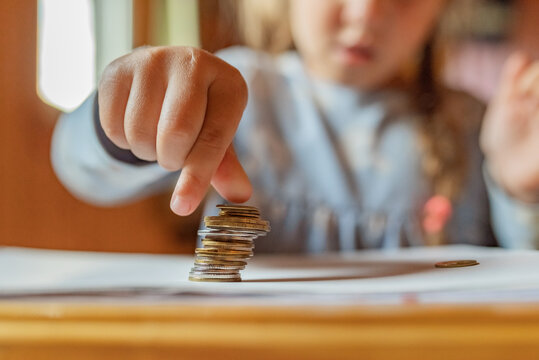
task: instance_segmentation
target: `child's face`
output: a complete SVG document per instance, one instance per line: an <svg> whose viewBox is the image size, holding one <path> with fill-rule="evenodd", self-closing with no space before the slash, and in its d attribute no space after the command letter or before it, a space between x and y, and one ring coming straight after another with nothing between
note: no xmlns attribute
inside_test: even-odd
<svg viewBox="0 0 539 360"><path fill-rule="evenodd" d="M409 63L421 48L442 7L444 0L291 0L291 24L294 41L311 74L330 80L364 89L372 89L385 86L397 76L405 64Z"/></svg>

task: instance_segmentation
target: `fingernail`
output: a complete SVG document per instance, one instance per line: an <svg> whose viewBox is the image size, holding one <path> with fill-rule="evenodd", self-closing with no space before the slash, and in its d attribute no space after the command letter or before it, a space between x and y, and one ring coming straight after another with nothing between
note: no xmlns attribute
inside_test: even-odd
<svg viewBox="0 0 539 360"><path fill-rule="evenodd" d="M171 208L173 212L181 216L189 215L190 213L190 203L186 199L182 199L179 195L175 195L172 200L171 204Z"/></svg>

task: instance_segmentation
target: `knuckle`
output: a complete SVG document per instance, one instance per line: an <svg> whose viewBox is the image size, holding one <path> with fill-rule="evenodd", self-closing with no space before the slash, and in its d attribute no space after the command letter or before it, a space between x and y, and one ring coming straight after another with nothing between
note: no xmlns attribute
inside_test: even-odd
<svg viewBox="0 0 539 360"><path fill-rule="evenodd" d="M190 80L203 78L207 74L208 62L208 56L202 51L198 49L190 47L185 47L180 60L181 68L187 70L187 73Z"/></svg>
<svg viewBox="0 0 539 360"><path fill-rule="evenodd" d="M185 144L189 143L192 138L194 137L193 132L189 129L184 127L178 126L166 125L160 126L158 132L158 136L165 141L167 141L176 144Z"/></svg>
<svg viewBox="0 0 539 360"><path fill-rule="evenodd" d="M121 83L122 77L123 79L127 71L123 58L120 58L113 61L107 65L103 71L98 87L99 92L105 92L110 89L111 85L118 84L116 83Z"/></svg>
<svg viewBox="0 0 539 360"><path fill-rule="evenodd" d="M141 145L134 147L133 146L131 150L135 156L136 156L140 159L147 161L152 161L156 160L156 154L155 149L149 146L139 146Z"/></svg>
<svg viewBox="0 0 539 360"><path fill-rule="evenodd" d="M232 127L236 128L240 122L243 112L247 106L248 96L248 92L247 85L244 79L238 70L232 67L232 70L226 81L226 93L229 100L230 106L231 115L229 118L229 123Z"/></svg>
<svg viewBox="0 0 539 360"><path fill-rule="evenodd" d="M185 157L190 148L189 136L184 133L173 132L173 133L159 134L159 141L158 162L165 170L174 171L181 169L185 161Z"/></svg>
<svg viewBox="0 0 539 360"><path fill-rule="evenodd" d="M152 143L152 137L150 132L148 128L137 122L128 122L125 126L125 134L130 143L139 144Z"/></svg>
<svg viewBox="0 0 539 360"><path fill-rule="evenodd" d="M121 62L118 58L107 65L103 71L102 76L102 81L103 81L116 78L121 71L122 69Z"/></svg>
<svg viewBox="0 0 539 360"><path fill-rule="evenodd" d="M186 171L183 176L185 176L185 181L188 185L188 186L191 190L202 191L203 191L208 187L209 183L209 179L206 179L202 174L190 171Z"/></svg>
<svg viewBox="0 0 539 360"><path fill-rule="evenodd" d="M126 126L125 132L125 136L131 150L138 158L149 161L152 161L156 159L156 143L154 137L148 129L144 127L139 124L132 124Z"/></svg>
<svg viewBox="0 0 539 360"><path fill-rule="evenodd" d="M157 160L159 165L166 170L171 171L176 171L180 170L183 166L184 160L177 157L172 156L168 156L158 155Z"/></svg>
<svg viewBox="0 0 539 360"><path fill-rule="evenodd" d="M172 140L176 143L187 143L195 138L198 130L197 131L196 122L190 121L180 121L175 114L168 114L164 113L158 125L158 129L157 133L160 138Z"/></svg>
<svg viewBox="0 0 539 360"><path fill-rule="evenodd" d="M215 128L207 129L203 130L200 134L198 140L201 144L201 145L210 150L218 151L219 150L224 150L226 141L224 132L222 129L213 127Z"/></svg>
<svg viewBox="0 0 539 360"><path fill-rule="evenodd" d="M150 67L158 67L168 60L168 51L166 47L151 47L141 51L141 60L145 66Z"/></svg>
<svg viewBox="0 0 539 360"><path fill-rule="evenodd" d="M101 123L102 128L105 134L109 139L115 143L122 142L125 140L125 135L123 130L122 127L117 124L112 123L114 122L106 121L102 120Z"/></svg>
<svg viewBox="0 0 539 360"><path fill-rule="evenodd" d="M182 56L183 54L182 60L186 63L195 65L199 63L202 59L203 58L203 54L200 50L193 47L192 47L187 46L182 48Z"/></svg>
<svg viewBox="0 0 539 360"><path fill-rule="evenodd" d="M230 79L230 84L232 88L239 96L243 96L246 100L248 93L248 89L247 84L245 80L238 69L232 67Z"/></svg>
<svg viewBox="0 0 539 360"><path fill-rule="evenodd" d="M229 74L227 78L227 87L230 93L233 97L239 107L243 110L247 104L248 96L248 88L247 84L245 80L239 71L235 67L230 66L230 70Z"/></svg>

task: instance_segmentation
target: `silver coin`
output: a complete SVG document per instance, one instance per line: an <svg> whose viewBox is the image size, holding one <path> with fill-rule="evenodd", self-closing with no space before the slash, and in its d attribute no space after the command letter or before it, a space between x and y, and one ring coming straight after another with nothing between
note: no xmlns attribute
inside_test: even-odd
<svg viewBox="0 0 539 360"><path fill-rule="evenodd" d="M204 224L206 228L198 231L198 235L202 237L202 248L195 249L195 263L189 274L189 281L215 281L220 282L241 281L240 271L244 269L248 258L253 257L254 239L267 234L270 230L270 223L260 217L260 211L255 207L240 205L225 205L218 205L219 211L219 216L208 216L204 218Z"/></svg>
<svg viewBox="0 0 539 360"><path fill-rule="evenodd" d="M190 275L203 276L215 275L216 276L239 276L239 271L235 270L211 270L213 271L206 270L202 271L194 269L191 269L190 274Z"/></svg>
<svg viewBox="0 0 539 360"><path fill-rule="evenodd" d="M220 239L217 241L212 239L204 238L203 238L201 242L206 246L210 245L213 246L231 246L248 248L252 248L254 247L254 243L250 242L237 241L231 240L232 241L227 241Z"/></svg>
<svg viewBox="0 0 539 360"><path fill-rule="evenodd" d="M220 271L237 271L245 269L245 265L232 265L210 264L199 264L195 263L191 270L195 269L201 271L211 271L215 270Z"/></svg>
<svg viewBox="0 0 539 360"><path fill-rule="evenodd" d="M224 236L220 235L216 236L203 235L205 236L201 236L201 240L218 241L232 243L244 244L246 246L250 246L254 244L254 241L253 241L255 237L238 237L236 236L232 238L228 239Z"/></svg>
<svg viewBox="0 0 539 360"><path fill-rule="evenodd" d="M217 242L236 243L240 243L248 245L254 244L253 238L236 236L229 235L225 236L219 235L211 235L213 236L203 238L202 240L208 240Z"/></svg>
<svg viewBox="0 0 539 360"><path fill-rule="evenodd" d="M246 205L236 205L224 204L220 204L215 206L217 207L215 208L235 211L244 211L249 212L260 213L260 211L257 207Z"/></svg>
<svg viewBox="0 0 539 360"><path fill-rule="evenodd" d="M246 261L253 257L253 253L248 253L250 254L234 255L229 255L199 254L197 255L199 259L205 259L220 260L241 261Z"/></svg>
<svg viewBox="0 0 539 360"><path fill-rule="evenodd" d="M248 262L236 259L232 260L220 260L210 258L210 259L205 258L201 258L197 256L194 261L195 265L214 265L235 266L246 266Z"/></svg>
<svg viewBox="0 0 539 360"><path fill-rule="evenodd" d="M206 246L203 248L199 248L195 249L195 253L198 255L213 256L211 255L229 256L233 257L238 256L248 256L252 255L252 251L250 249L246 251L241 251L228 249L221 247L210 247Z"/></svg>
<svg viewBox="0 0 539 360"><path fill-rule="evenodd" d="M260 215L259 214L255 214L243 212L238 212L224 211L220 211L219 213L219 217L220 216L241 217L255 219L260 219Z"/></svg>
<svg viewBox="0 0 539 360"><path fill-rule="evenodd" d="M225 251L233 251L244 253L249 253L252 257L253 253L252 248L236 247L224 246L204 245L204 249L210 250Z"/></svg>
<svg viewBox="0 0 539 360"><path fill-rule="evenodd" d="M241 278L241 276L240 275L236 273L226 274L204 273L195 272L191 271L189 274L190 277L208 278L225 279Z"/></svg>
<svg viewBox="0 0 539 360"><path fill-rule="evenodd" d="M243 231L247 232L248 231L258 236L262 235L270 231L269 227L262 226L260 227L256 226L256 228L247 224L222 223L214 223L210 224L206 224L207 228L219 230L232 230Z"/></svg>
<svg viewBox="0 0 539 360"><path fill-rule="evenodd" d="M249 238L253 239L257 237L258 233L256 232L243 230L237 231L223 230L209 229L205 229L203 230L199 230L197 235L209 237L224 236L233 236L245 238Z"/></svg>
<svg viewBox="0 0 539 360"><path fill-rule="evenodd" d="M241 277L223 279L221 278L212 278L193 276L189 276L188 280L195 282L241 282Z"/></svg>

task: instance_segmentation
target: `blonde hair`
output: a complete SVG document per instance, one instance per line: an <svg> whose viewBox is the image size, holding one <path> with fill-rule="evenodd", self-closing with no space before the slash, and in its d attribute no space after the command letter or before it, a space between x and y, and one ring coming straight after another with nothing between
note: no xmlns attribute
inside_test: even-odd
<svg viewBox="0 0 539 360"><path fill-rule="evenodd" d="M435 30L433 35L425 46L419 66L415 73L415 95L417 111L422 115L418 121L421 143L423 149L422 170L431 183L433 194L441 195L453 201L459 195L466 172L467 164L465 153L464 132L464 123L460 117L464 115L454 111L452 102L447 100L449 92L442 87L436 79L435 63L440 69L441 59L434 57L438 45L441 31ZM249 47L275 54L285 51L294 47L290 26L288 0L232 0L236 10L236 20L239 27L239 35L242 42ZM438 244L444 242L444 233L427 235L427 244Z"/></svg>
<svg viewBox="0 0 539 360"><path fill-rule="evenodd" d="M248 46L255 49L265 51L276 55L293 47L293 41L290 26L288 6L288 0L237 0L233 1L237 7L236 12L240 39Z"/></svg>

